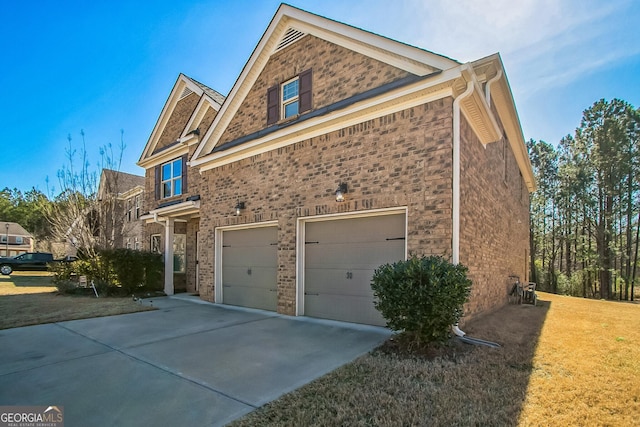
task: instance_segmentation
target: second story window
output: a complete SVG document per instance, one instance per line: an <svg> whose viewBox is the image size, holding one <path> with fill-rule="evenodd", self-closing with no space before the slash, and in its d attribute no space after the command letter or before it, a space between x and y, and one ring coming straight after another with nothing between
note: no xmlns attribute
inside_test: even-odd
<svg viewBox="0 0 640 427"><path fill-rule="evenodd" d="M139 219L140 215L140 195L136 195L135 198L135 219Z"/></svg>
<svg viewBox="0 0 640 427"><path fill-rule="evenodd" d="M162 165L162 180L161 184L162 198L167 198L182 194L182 160L181 158Z"/></svg>
<svg viewBox="0 0 640 427"><path fill-rule="evenodd" d="M312 106L312 70L309 69L302 72L298 75L282 83L274 85L267 90L267 125L271 125L277 123L278 121L297 116L311 110Z"/></svg>
<svg viewBox="0 0 640 427"><path fill-rule="evenodd" d="M298 114L299 110L299 80L296 76L296 78L282 85L282 106L281 117L286 118L294 116Z"/></svg>

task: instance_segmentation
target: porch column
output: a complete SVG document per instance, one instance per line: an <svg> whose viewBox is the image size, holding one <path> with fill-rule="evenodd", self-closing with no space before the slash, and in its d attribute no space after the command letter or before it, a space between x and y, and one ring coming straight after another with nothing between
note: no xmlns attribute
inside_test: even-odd
<svg viewBox="0 0 640 427"><path fill-rule="evenodd" d="M174 234L174 218L167 218L165 225L165 238L164 263L165 267L164 288L165 295L174 295L174 276L173 272L174 268L174 254L173 250Z"/></svg>

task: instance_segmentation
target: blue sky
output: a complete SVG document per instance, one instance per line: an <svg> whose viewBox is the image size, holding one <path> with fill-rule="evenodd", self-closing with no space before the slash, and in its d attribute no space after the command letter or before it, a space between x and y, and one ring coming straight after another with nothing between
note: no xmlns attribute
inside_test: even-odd
<svg viewBox="0 0 640 427"><path fill-rule="evenodd" d="M119 146L122 129L126 146L120 170L141 175L144 171L135 165L180 71L226 95L277 9L279 1L159 0L152 1L120 0L103 1L39 0L3 2L0 8L0 122L3 165L0 169L0 186L28 190L33 187L45 191L59 188L56 175L64 164L69 134L74 149L80 148L83 129L91 170L98 170L101 145ZM525 137L555 143L579 125L583 110L600 98L622 98L638 108L640 102L640 1L610 0L606 2L587 0L389 0L290 0L294 6L466 62L500 51L513 92Z"/></svg>

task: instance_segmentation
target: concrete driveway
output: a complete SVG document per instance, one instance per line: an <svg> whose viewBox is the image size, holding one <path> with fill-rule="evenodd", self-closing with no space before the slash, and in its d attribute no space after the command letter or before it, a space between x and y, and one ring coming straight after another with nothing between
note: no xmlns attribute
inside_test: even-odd
<svg viewBox="0 0 640 427"><path fill-rule="evenodd" d="M273 313L219 306L201 302L197 297L175 296L144 301L159 308L155 311L18 328L0 331L0 405L64 405L66 426L223 425L323 375L373 349L391 334L385 329L344 323L283 316Z"/></svg>

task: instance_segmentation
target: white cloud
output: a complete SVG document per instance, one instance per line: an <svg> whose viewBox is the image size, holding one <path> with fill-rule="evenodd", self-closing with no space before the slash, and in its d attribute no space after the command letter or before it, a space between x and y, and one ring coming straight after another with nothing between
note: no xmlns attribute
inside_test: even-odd
<svg viewBox="0 0 640 427"><path fill-rule="evenodd" d="M584 73L597 70L640 53L637 32L637 23L630 16L635 5L632 0L613 0L605 3L592 0L440 0L407 0L397 5L403 8L407 22L423 21L423 25L410 27L411 34L407 34L413 44L449 56L462 62L473 60L498 52L502 55L510 75L514 80L527 79L530 84L518 91L520 97L526 97L535 88L544 85L548 88L569 83Z"/></svg>

